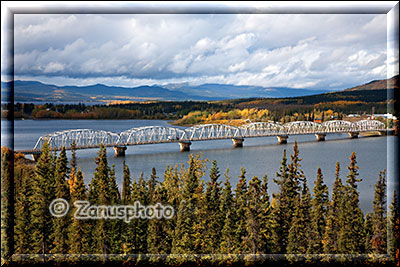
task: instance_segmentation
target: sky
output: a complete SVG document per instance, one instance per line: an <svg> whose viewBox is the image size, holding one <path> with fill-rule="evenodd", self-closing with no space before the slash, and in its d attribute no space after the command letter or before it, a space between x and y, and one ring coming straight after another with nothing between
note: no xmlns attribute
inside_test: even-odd
<svg viewBox="0 0 400 267"><path fill-rule="evenodd" d="M388 69L393 69L390 64L398 64L398 60L387 62L387 14L115 14L111 15L97 14L14 14L14 47L15 79L34 80L59 85L87 85L100 83L117 86L133 86L187 82L191 84L216 83L242 85L271 86L332 90L340 90L378 79L386 79Z"/></svg>

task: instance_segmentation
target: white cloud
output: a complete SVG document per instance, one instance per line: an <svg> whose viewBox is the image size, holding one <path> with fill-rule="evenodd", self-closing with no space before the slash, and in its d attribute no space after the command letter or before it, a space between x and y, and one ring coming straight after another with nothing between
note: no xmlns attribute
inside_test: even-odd
<svg viewBox="0 0 400 267"><path fill-rule="evenodd" d="M49 15L17 14L15 18L15 77L28 77L36 79L88 84L94 81L118 85L132 85L132 83L146 83L189 82L194 83L213 82L254 85L323 88L342 88L386 77L386 16L369 14L302 14L236 14L217 15L199 14L195 15L175 14L100 15L95 14Z"/></svg>

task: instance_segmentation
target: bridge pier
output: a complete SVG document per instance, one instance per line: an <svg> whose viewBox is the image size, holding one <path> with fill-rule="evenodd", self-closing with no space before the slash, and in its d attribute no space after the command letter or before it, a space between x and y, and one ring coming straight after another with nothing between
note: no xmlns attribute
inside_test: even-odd
<svg viewBox="0 0 400 267"><path fill-rule="evenodd" d="M359 132L350 132L348 133L351 139L358 138Z"/></svg>
<svg viewBox="0 0 400 267"><path fill-rule="evenodd" d="M125 156L125 150L128 148L125 146L114 146L113 149L114 147L115 155L116 157L120 157Z"/></svg>
<svg viewBox="0 0 400 267"><path fill-rule="evenodd" d="M232 141L233 141L233 145L235 148L239 147L243 147L243 144L244 138L233 138Z"/></svg>
<svg viewBox="0 0 400 267"><path fill-rule="evenodd" d="M315 134L317 142L318 141L325 141L326 134L322 133L318 133L320 134Z"/></svg>
<svg viewBox="0 0 400 267"><path fill-rule="evenodd" d="M182 152L186 151L190 151L190 145L193 144L189 141L183 141L179 142L180 147L180 151Z"/></svg>
<svg viewBox="0 0 400 267"><path fill-rule="evenodd" d="M285 144L287 143L288 135L278 135L277 137L279 145L280 144Z"/></svg>

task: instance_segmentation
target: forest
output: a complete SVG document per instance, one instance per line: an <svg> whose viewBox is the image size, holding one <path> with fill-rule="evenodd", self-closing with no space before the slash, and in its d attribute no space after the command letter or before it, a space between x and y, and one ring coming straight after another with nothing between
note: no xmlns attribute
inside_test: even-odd
<svg viewBox="0 0 400 267"><path fill-rule="evenodd" d="M64 104L48 103L44 104L24 103L16 103L7 107L2 104L2 117L12 116L16 119L158 119L174 120L177 125L189 125L196 121L201 122L198 118L193 119L193 115L220 116L215 114L255 109L259 112L268 113L269 120L286 122L304 119L307 113L310 117L312 113L333 112L337 118L349 113L370 114L374 109L375 113L394 113L394 105L398 105L397 101L387 97L393 94L393 89L381 90L345 91L298 97L284 98L253 98L216 101L155 101L90 105L80 104ZM6 112L13 109L12 114ZM298 114L298 118L293 114Z"/></svg>
<svg viewBox="0 0 400 267"><path fill-rule="evenodd" d="M123 162L123 182L121 191L116 183L115 165L109 166L105 147L101 146L95 159L96 169L90 184L85 185L74 148L69 161L63 148L57 155L46 142L42 148L42 153L36 164L4 147L1 150L2 185L6 185L2 191L2 252L18 255L20 261L34 261L36 254L45 254L49 257L36 259L47 263L89 261L119 261L126 265L135 265L143 263L177 265L188 263L195 265L240 265L256 261L322 262L345 264L357 259L370 266L377 264L390 266L395 262L394 255L399 255L399 209L397 193L393 191L393 200L387 204L387 190L386 171L382 170L377 175L372 212L364 214L360 207L358 185L363 180L359 176L356 154L352 153L345 172L337 161L334 186L330 195L324 180L324 174L320 168L316 169L315 177L306 177L302 170L300 153L296 141L289 156L284 149L280 166L274 177L246 177L246 168L242 168L235 189L231 184L232 179L227 168L221 176L217 161L212 161L210 171L206 174L206 167L210 162L199 155L190 155L186 165L169 166L161 176L153 169L150 177L132 178L129 167ZM79 220L72 216L76 208L71 204L77 200L86 200L93 204L109 205L132 204L137 200L144 205L159 203L171 205L176 212L172 219L134 219L127 223L121 220ZM49 203L55 198L62 198L68 201L72 207L66 216L60 218L52 216L49 211ZM270 182L276 183L280 189L271 195L268 188ZM307 179L314 180L314 188L308 188ZM14 191L6 190L14 178ZM385 206L389 204L389 213ZM361 258L353 257L361 254Z"/></svg>

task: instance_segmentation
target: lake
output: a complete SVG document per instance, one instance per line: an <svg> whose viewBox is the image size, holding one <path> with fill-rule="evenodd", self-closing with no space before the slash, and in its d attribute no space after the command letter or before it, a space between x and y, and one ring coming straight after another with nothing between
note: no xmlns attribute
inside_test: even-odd
<svg viewBox="0 0 400 267"><path fill-rule="evenodd" d="M225 181L224 174L225 170L229 168L233 187L237 182L241 166L247 169L246 177L248 181L254 176L261 178L264 174L268 174L270 195L278 189L273 181L279 168L282 157L283 150L286 149L289 160L293 149L293 144L296 139L299 147L302 168L306 176L311 191L316 177L317 168L321 167L324 176L324 180L331 192L333 186L336 162L340 162L342 182L346 181L347 169L351 152L356 152L361 181L358 185L360 196L361 208L365 211L371 211L374 192L374 186L378 178L379 171L388 169L388 192L392 192L393 185L393 177L397 177L397 172L394 168L394 164L397 160L394 148L397 147L398 140L395 136L367 137L361 137L357 139L349 139L348 134L327 134L325 142L315 142L315 135L304 135L290 136L287 144L278 145L276 137L248 138L244 140L243 148L233 148L231 139L223 140L201 141L191 143L191 152L180 152L178 143L172 143L129 146L124 157L114 157L114 148L107 148L108 159L109 165L115 164L117 181L121 187L122 181L122 163L124 159L131 170L131 177L138 177L142 171L145 178L149 177L152 167L156 167L157 175L161 181L167 165L183 164L187 165L189 154L201 153L203 157L211 161L206 165L210 168L212 160L217 160L221 175L221 180ZM56 131L71 129L100 129L118 133L127 129L144 126L170 126L168 121L154 120L16 120L14 124L14 150L33 148L38 138L42 135ZM99 149L77 150L78 164L84 174L86 184L90 183L96 166L94 160ZM2 144L7 133L8 125L2 122ZM208 179L207 174L203 180Z"/></svg>

